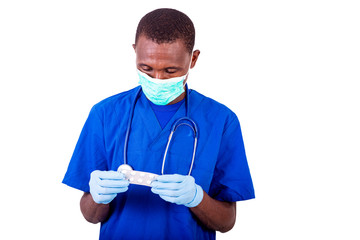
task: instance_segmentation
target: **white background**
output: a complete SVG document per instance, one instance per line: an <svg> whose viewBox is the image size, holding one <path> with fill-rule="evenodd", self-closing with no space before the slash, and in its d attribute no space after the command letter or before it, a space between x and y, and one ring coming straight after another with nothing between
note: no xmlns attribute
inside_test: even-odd
<svg viewBox="0 0 360 240"><path fill-rule="evenodd" d="M237 223L230 233L216 235L221 239L360 239L360 197L359 186L360 134L359 97L360 63L360 10L358 1L338 0L269 1L265 0L241 1L179 1L172 3L168 1L87 1L70 0L54 1L9 1L0 1L0 96L1 224L0 239L98 239L99 225L88 224L83 218L79 209L80 192L61 183L82 127L92 105L109 96L136 86L135 59L132 47L138 22L145 13L160 7L171 7L185 12L193 21L197 30L196 48L202 50L197 65L190 73L189 82L190 87L225 104L237 114L241 123L246 150L256 192L256 199L238 203Z"/></svg>

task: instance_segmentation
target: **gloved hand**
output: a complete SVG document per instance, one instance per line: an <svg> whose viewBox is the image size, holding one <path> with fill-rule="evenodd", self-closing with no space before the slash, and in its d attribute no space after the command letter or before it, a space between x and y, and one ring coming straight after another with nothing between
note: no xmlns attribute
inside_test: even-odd
<svg viewBox="0 0 360 240"><path fill-rule="evenodd" d="M176 174L171 175L163 175L159 176L156 180L151 183L151 191L156 194L159 194L160 197L166 201L180 205L184 205L188 207L195 207L202 201L203 197L203 191L201 187L195 183L195 179L191 176L187 176Z"/></svg>
<svg viewBox="0 0 360 240"><path fill-rule="evenodd" d="M102 171L96 170L91 173L90 178L89 184L90 188L90 192L94 201L99 204L108 204L116 197L118 193L124 192L128 190L129 181L125 179L123 174L115 171Z"/></svg>

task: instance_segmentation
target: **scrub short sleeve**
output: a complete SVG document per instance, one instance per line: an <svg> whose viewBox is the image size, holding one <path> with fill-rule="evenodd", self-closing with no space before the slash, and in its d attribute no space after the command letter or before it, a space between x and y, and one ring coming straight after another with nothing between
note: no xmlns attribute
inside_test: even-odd
<svg viewBox="0 0 360 240"><path fill-rule="evenodd" d="M243 140L239 121L235 114L234 114L228 125L225 127L221 143L218 157L214 173L209 192L210 196L218 200L223 201L233 202L255 198L253 185L245 152Z"/></svg>
<svg viewBox="0 0 360 240"><path fill-rule="evenodd" d="M63 183L71 187L81 190L85 192L89 192L89 185L90 175L92 171L97 170L106 170L107 167L104 146L104 134L103 129L104 127L102 122L95 107L94 106L91 110L83 128L71 159L66 173L64 178Z"/></svg>

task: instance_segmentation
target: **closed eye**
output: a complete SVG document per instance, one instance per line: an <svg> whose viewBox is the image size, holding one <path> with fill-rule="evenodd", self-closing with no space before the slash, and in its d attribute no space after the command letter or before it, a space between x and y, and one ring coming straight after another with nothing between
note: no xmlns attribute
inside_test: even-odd
<svg viewBox="0 0 360 240"><path fill-rule="evenodd" d="M167 68L166 67L165 72L171 74L175 73L180 69L173 67L169 68Z"/></svg>
<svg viewBox="0 0 360 240"><path fill-rule="evenodd" d="M139 66L141 69L142 70L145 72L149 72L153 70L152 67L149 66L144 64L140 64Z"/></svg>

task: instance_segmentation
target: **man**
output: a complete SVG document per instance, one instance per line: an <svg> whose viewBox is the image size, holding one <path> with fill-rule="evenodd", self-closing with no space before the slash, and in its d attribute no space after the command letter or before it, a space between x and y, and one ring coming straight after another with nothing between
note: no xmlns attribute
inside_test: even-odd
<svg viewBox="0 0 360 240"><path fill-rule="evenodd" d="M194 68L200 53L199 49L194 51L195 31L192 21L184 14L174 9L157 9L144 16L139 23L133 48L136 54L136 65L141 86L106 99L95 105L92 109L83 129L63 181L67 185L84 191L80 204L81 210L86 220L93 223L101 222L100 239L215 239L215 231L227 232L234 226L236 215L236 201L254 198L254 191L245 153L239 122L235 114L223 105L192 90L187 89L186 81L189 75L189 69ZM125 162L135 170L159 175L148 187L130 183L124 174L116 169ZM171 130L177 120L185 116L191 119L179 124L170 144L167 144ZM198 139L195 145L194 138L195 134ZM195 159L192 159L195 147Z"/></svg>

